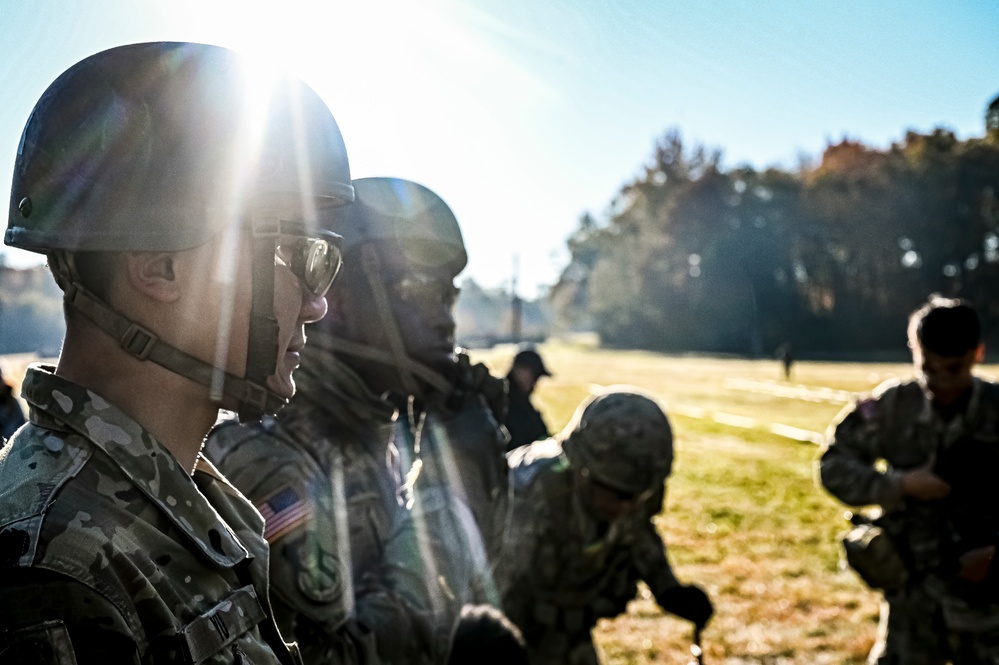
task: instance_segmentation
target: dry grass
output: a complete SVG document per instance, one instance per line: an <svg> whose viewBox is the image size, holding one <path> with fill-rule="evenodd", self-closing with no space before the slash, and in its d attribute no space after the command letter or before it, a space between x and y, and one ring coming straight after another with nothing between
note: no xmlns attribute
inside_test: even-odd
<svg viewBox="0 0 999 665"><path fill-rule="evenodd" d="M677 435L677 463L670 479L666 511L658 518L678 577L704 585L716 603L716 616L704 632L705 663L863 663L873 642L877 619L877 595L866 589L850 570L839 570L837 534L846 528L842 507L814 485L812 473L817 447L779 437L761 429L742 429L703 419L672 415ZM668 404L698 407L822 432L843 405L815 402L735 389L732 378L784 386L777 362L667 356L641 352L617 352L565 345L546 345L540 349L555 377L541 382L536 398L551 428L561 428L593 384L631 383L664 398ZM689 663L690 624L662 613L645 591L620 618L602 622L594 632L606 663ZM889 377L912 375L907 365L820 363L797 363L790 384L862 392ZM498 373L505 373L515 349L504 347L472 354Z"/></svg>
<svg viewBox="0 0 999 665"><path fill-rule="evenodd" d="M633 384L662 397L671 407L677 438L677 462L668 486L667 510L657 518L679 578L704 585L716 604L716 615L704 634L705 662L735 664L863 663L874 639L878 599L849 571L839 570L836 535L846 528L842 508L814 485L812 474L816 448L771 434L761 428L743 429L705 419L676 415L685 406L754 418L761 425L777 422L817 432L823 431L842 405L768 394L767 385L786 389L791 384L813 389L827 388L863 392L890 376L908 376L912 370L906 365L828 363L797 363L791 383L782 382L777 362L670 356L640 352L617 352L564 344L549 344L540 349L556 377L541 382L536 399L552 429L561 428L594 385ZM660 611L645 590L624 615L601 623L594 632L605 663L689 663L690 625ZM485 362L498 374L504 374L515 351L512 346L473 352L474 359ZM28 356L0 358L6 378L18 383ZM763 387L757 393L736 387L747 381Z"/></svg>

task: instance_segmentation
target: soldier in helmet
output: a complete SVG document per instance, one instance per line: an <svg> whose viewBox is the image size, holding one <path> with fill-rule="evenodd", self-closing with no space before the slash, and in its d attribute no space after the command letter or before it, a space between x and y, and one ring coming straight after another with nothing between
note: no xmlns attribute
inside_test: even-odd
<svg viewBox="0 0 999 665"><path fill-rule="evenodd" d="M511 507L503 554L497 561L496 580L506 614L521 629L533 664L596 664L598 660L590 633L599 618L618 616L635 596L639 579L645 582L662 608L694 623L698 629L704 626L714 612L708 596L697 586L680 584L670 568L664 545L650 518L662 508L665 482L673 462L673 441L669 420L655 400L626 388L585 400L560 436L518 448L510 454Z"/></svg>
<svg viewBox="0 0 999 665"><path fill-rule="evenodd" d="M999 530L999 446L999 385L973 376L973 367L983 359L980 319L966 301L933 296L910 316L908 334L916 377L908 381L891 380L877 387L872 395L847 406L830 428L830 436L818 462L820 484L836 498L851 506L878 505L883 513L874 523L881 537L863 540L872 546L847 554L851 563L871 586L884 592L878 638L869 658L871 663L957 665L999 662L999 572L993 562Z"/></svg>
<svg viewBox="0 0 999 665"><path fill-rule="evenodd" d="M455 215L438 195L417 183L395 178L364 178L354 181L356 201L334 228L344 237L345 268L328 295L329 315L309 330L310 341L297 377L300 391L279 417L248 427L225 424L210 436L207 452L269 519L266 534L272 548L271 581L282 627L299 641L307 663L345 656L344 639L352 641L357 656L395 663L442 663L446 659L457 616L476 582L487 571L476 521L461 520L470 512L490 518L505 468L498 426L482 395L482 386L504 387L481 367L455 357L452 309L458 291L452 282L467 260ZM421 458L415 489L405 484L415 451L408 413L410 397L418 397L427 410L430 431L420 435ZM467 483L441 491L446 466L462 468L461 449L485 446L470 455L474 468ZM467 444L443 462L437 454L452 443L453 423L476 426L486 439L473 439L466 430L456 437ZM468 499L455 512L455 495Z"/></svg>
<svg viewBox="0 0 999 665"><path fill-rule="evenodd" d="M304 342L304 325L325 315L324 295L340 265L338 238L319 228L318 219L354 197L338 125L318 96L300 80L280 76L258 90L262 77L233 52L218 47L186 43L149 43L118 47L87 58L62 74L42 95L24 129L15 166L5 244L45 254L64 296L67 333L57 367L33 365L22 382L31 417L0 454L0 661L15 663L290 663L299 660L283 641L272 618L267 585L268 551L259 514L200 453L203 442L221 407L240 411L247 420L277 411L294 393L293 373ZM269 112L260 123L260 104Z"/></svg>

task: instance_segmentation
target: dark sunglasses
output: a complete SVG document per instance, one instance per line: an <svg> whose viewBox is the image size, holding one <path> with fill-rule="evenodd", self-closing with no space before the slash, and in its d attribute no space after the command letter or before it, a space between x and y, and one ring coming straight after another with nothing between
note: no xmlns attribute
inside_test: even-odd
<svg viewBox="0 0 999 665"><path fill-rule="evenodd" d="M394 291L398 298L404 302L413 303L421 303L440 304L450 307L454 304L460 293L460 288L456 286L449 280L417 274L413 274L402 278L394 284Z"/></svg>

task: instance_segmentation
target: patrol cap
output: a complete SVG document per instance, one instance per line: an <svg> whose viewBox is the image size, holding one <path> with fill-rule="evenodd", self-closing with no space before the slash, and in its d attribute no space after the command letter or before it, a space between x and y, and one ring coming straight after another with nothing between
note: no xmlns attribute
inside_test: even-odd
<svg viewBox="0 0 999 665"><path fill-rule="evenodd" d="M547 369L540 355L534 349L525 349L516 354L513 361L513 367L524 367L532 371L536 377L547 376L552 376L551 372Z"/></svg>
<svg viewBox="0 0 999 665"><path fill-rule="evenodd" d="M268 75L229 49L202 44L159 42L119 46L88 57L59 76L42 95L25 125L16 156L5 244L43 253L55 250L114 251L124 250L175 251L200 246L230 223L249 223L250 212L316 228L319 211L354 199L343 140L332 114L314 91L296 78Z"/></svg>
<svg viewBox="0 0 999 665"><path fill-rule="evenodd" d="M335 224L329 229L343 236L344 255L349 256L353 250L367 243L379 241L395 243L413 267L443 267L454 277L467 265L467 256L460 228L454 214L442 198L423 185L399 178L372 177L354 180L355 201L352 205L337 213Z"/></svg>
<svg viewBox="0 0 999 665"><path fill-rule="evenodd" d="M607 485L616 489L637 494L648 490L663 482L671 470L674 455L672 430L664 410L653 398L630 389L617 390L589 398L579 406L570 424L570 430L563 442L563 448L571 465Z"/></svg>

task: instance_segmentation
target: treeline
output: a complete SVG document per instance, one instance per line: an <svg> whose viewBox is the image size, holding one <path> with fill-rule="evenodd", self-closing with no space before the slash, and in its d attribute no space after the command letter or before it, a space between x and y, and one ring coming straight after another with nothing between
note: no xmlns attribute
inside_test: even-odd
<svg viewBox="0 0 999 665"><path fill-rule="evenodd" d="M515 303L508 292L501 288L486 289L470 278L462 280L461 291L455 309L457 343L461 346L471 348L481 348L504 342L544 341L550 326L550 309L546 300L532 300L518 299ZM515 321L515 316L519 317L519 321Z"/></svg>
<svg viewBox="0 0 999 665"><path fill-rule="evenodd" d="M793 170L720 167L721 152L685 144L678 130L670 131L658 142L644 174L622 188L602 223L585 214L569 242L571 261L550 294L557 327L595 330L607 346L673 351L726 352L753 355L767 354L786 341L797 351L854 354L904 348L906 316L932 292L971 298L982 312L987 330L999 332L999 142L996 137L960 141L949 131L939 129L929 134L911 133L885 150L847 140L828 146L815 165L804 164Z"/></svg>
<svg viewBox="0 0 999 665"><path fill-rule="evenodd" d="M62 294L47 268L43 266L27 269L14 269L0 265L0 354L24 353L35 352L44 357L51 357L58 354L65 332L62 310Z"/></svg>
<svg viewBox="0 0 999 665"><path fill-rule="evenodd" d="M62 294L46 267L42 266L26 269L16 269L0 266L0 355L33 352L45 357L57 356L65 333L65 326L62 313ZM485 289L470 278L461 283L462 290L455 309L458 344L469 347L488 346L499 342L542 341L547 335L550 316L547 302L543 300L523 300L519 302L520 319L519 326L514 324L511 296L503 289ZM519 335L514 334L519 327Z"/></svg>

